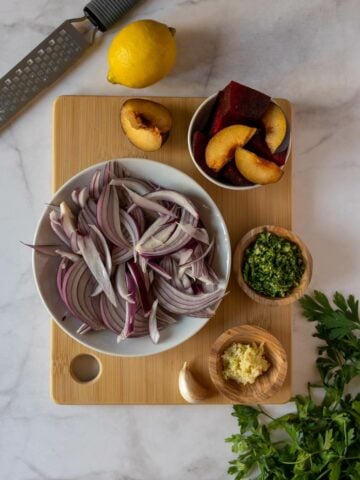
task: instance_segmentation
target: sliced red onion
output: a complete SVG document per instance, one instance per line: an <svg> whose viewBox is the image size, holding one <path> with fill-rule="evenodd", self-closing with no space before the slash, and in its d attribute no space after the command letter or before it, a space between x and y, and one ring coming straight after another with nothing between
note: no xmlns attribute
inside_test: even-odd
<svg viewBox="0 0 360 480"><path fill-rule="evenodd" d="M219 280L216 274L212 268L210 267L205 267L202 275L198 277L198 280L202 282L207 285L213 285L218 284Z"/></svg>
<svg viewBox="0 0 360 480"><path fill-rule="evenodd" d="M83 323L76 331L77 334L83 335L87 333L92 330L90 326L89 326L85 323Z"/></svg>
<svg viewBox="0 0 360 480"><path fill-rule="evenodd" d="M60 240L68 246L70 246L70 244L69 239L65 233L61 224L60 218L55 210L52 210L49 215L50 221L50 225L55 234L57 235Z"/></svg>
<svg viewBox="0 0 360 480"><path fill-rule="evenodd" d="M123 264L119 265L116 272L115 277L115 287L117 291L118 295L128 302L131 303L135 303L135 301L132 297L128 290L126 280L126 266L123 262Z"/></svg>
<svg viewBox="0 0 360 480"><path fill-rule="evenodd" d="M198 318L206 318L206 319L210 318L215 315L215 310L213 309L205 309L203 310L189 314L188 315L188 316Z"/></svg>
<svg viewBox="0 0 360 480"><path fill-rule="evenodd" d="M141 270L143 273L147 272L148 267L147 263L148 263L146 259L144 257L138 256L137 261L134 263L137 263L141 269Z"/></svg>
<svg viewBox="0 0 360 480"><path fill-rule="evenodd" d="M98 318L94 304L93 299L91 299L90 294L93 289L95 282L85 262L81 260L73 264L66 272L62 284L62 291L61 295L69 311L72 315L88 325L94 330L100 330L104 328L100 318Z"/></svg>
<svg viewBox="0 0 360 480"><path fill-rule="evenodd" d="M78 194L78 202L80 206L80 207L84 208L88 201L89 197L89 191L88 187L85 187L81 189Z"/></svg>
<svg viewBox="0 0 360 480"><path fill-rule="evenodd" d="M182 231L182 230L178 224L173 233L170 237L163 245L159 245L154 248L151 244L151 248L145 249L142 244L135 249L141 254L148 257L158 257L168 255L180 250L188 243L191 238L189 235ZM184 224L190 223L194 226L196 226L198 220L190 214L183 208L179 223Z"/></svg>
<svg viewBox="0 0 360 480"><path fill-rule="evenodd" d="M146 197L148 199L160 201L165 201L177 204L189 212L193 216L197 219L200 217L195 207L192 202L183 195L175 191L161 189L154 192L147 194Z"/></svg>
<svg viewBox="0 0 360 480"><path fill-rule="evenodd" d="M198 284L199 283L194 282L191 286L194 294L196 295L200 293L204 293L204 289L203 289L202 285Z"/></svg>
<svg viewBox="0 0 360 480"><path fill-rule="evenodd" d="M179 264L180 265L184 265L189 260L193 253L193 249L191 248L185 248L173 253L171 256L177 260Z"/></svg>
<svg viewBox="0 0 360 480"><path fill-rule="evenodd" d="M96 201L99 197L101 192L101 184L100 180L101 174L101 170L96 170L94 173L89 186L89 196L95 199Z"/></svg>
<svg viewBox="0 0 360 480"><path fill-rule="evenodd" d="M112 253L112 261L113 265L119 265L126 262L131 259L132 259L134 254L132 248L120 247L117 246L113 248Z"/></svg>
<svg viewBox="0 0 360 480"><path fill-rule="evenodd" d="M61 225L65 233L68 238L76 231L75 217L70 208L66 203L67 202L63 201L60 204L60 213Z"/></svg>
<svg viewBox="0 0 360 480"><path fill-rule="evenodd" d="M154 211L159 214L162 213L166 215L175 217L175 215L169 210L157 202L153 201L148 198L150 194L144 197L127 188L124 184L123 187L126 191L131 199L134 203L136 205L147 210ZM152 192L155 193L157 192Z"/></svg>
<svg viewBox="0 0 360 480"><path fill-rule="evenodd" d="M195 253L196 249L193 250L193 254L194 258L193 259L191 258L185 263L179 263L179 267L192 266L194 263L199 261L205 258L209 253L212 249L214 244L214 241L212 240L207 249L202 253L201 252L201 246L200 249L199 255L196 255Z"/></svg>
<svg viewBox="0 0 360 480"><path fill-rule="evenodd" d="M101 313L104 324L111 330L119 335L123 331L125 323L126 312L125 301L119 298L118 307L114 308L112 304L108 300L106 296L103 293L100 297L100 301ZM135 337L144 336L149 334L149 321L142 315L136 313L134 321L134 329L130 337ZM176 323L175 319L159 307L157 308L158 321L158 329L160 330L167 327L169 325Z"/></svg>
<svg viewBox="0 0 360 480"><path fill-rule="evenodd" d="M112 268L112 261L111 254L109 248L109 247L105 238L101 231L97 228L97 226L90 224L89 226L96 234L102 247L102 251L104 252L105 260L105 264L108 275L111 276Z"/></svg>
<svg viewBox="0 0 360 480"><path fill-rule="evenodd" d="M122 299L118 299L118 304L117 308L114 308L107 298L103 292L99 297L100 299L100 308L101 316L102 320L106 327L118 335L122 332L125 322L125 306L122 304L126 302Z"/></svg>
<svg viewBox="0 0 360 480"><path fill-rule="evenodd" d="M213 239L213 243L212 248L209 253L208 256L207 262L210 267L213 263L215 255L216 247L216 243L215 239Z"/></svg>
<svg viewBox="0 0 360 480"><path fill-rule="evenodd" d="M117 178L124 177L125 173L124 171L117 161L108 161L104 169L103 180L103 186L104 186L108 185L110 181Z"/></svg>
<svg viewBox="0 0 360 480"><path fill-rule="evenodd" d="M90 236L78 236L78 243L80 251L89 269L96 280L112 304L115 306L117 305L116 300L115 293L112 286L108 273L103 263L99 253L93 241Z"/></svg>
<svg viewBox="0 0 360 480"><path fill-rule="evenodd" d="M154 293L160 304L167 310L172 313L183 314L191 313L202 310L212 305L224 296L224 290L219 288L216 292L194 295L188 294L180 291L172 286L161 277L157 277L153 285Z"/></svg>
<svg viewBox="0 0 360 480"><path fill-rule="evenodd" d="M96 219L97 209L97 203L94 199L90 198L89 197L86 203L89 208L95 217Z"/></svg>
<svg viewBox="0 0 360 480"><path fill-rule="evenodd" d="M202 282L200 284L202 291L207 293L215 291L217 288L217 284L213 283L206 283Z"/></svg>
<svg viewBox="0 0 360 480"><path fill-rule="evenodd" d="M166 224L170 223L174 224L174 220L169 216L162 216L157 219L148 227L139 240L137 245L141 245L144 243L153 236L155 235L166 226Z"/></svg>
<svg viewBox="0 0 360 480"><path fill-rule="evenodd" d="M110 183L110 185L115 186L125 186L131 190L132 191L142 196L147 194L153 191L154 190L151 185L147 183L148 182L136 178L128 177L125 177L121 178L113 179Z"/></svg>
<svg viewBox="0 0 360 480"><path fill-rule="evenodd" d="M158 274L167 280L169 280L172 278L170 274L165 270L153 261L151 261L151 260L147 262L147 265Z"/></svg>
<svg viewBox="0 0 360 480"><path fill-rule="evenodd" d="M78 235L77 233L73 233L70 238L70 245L72 250L75 254L79 254L80 253L78 243Z"/></svg>
<svg viewBox="0 0 360 480"><path fill-rule="evenodd" d="M97 220L98 224L106 238L116 245L121 247L125 247L129 248L130 246L128 242L125 238L121 228L120 219L120 210L118 197L115 187L106 186L103 190L97 204Z"/></svg>
<svg viewBox="0 0 360 480"><path fill-rule="evenodd" d="M131 212L131 213L128 212L134 220L136 223L139 234L141 236L144 232L146 228L146 223L144 214L140 207L135 207Z"/></svg>
<svg viewBox="0 0 360 480"><path fill-rule="evenodd" d="M157 299L153 302L149 318L149 332L151 340L156 344L159 342L160 336L160 335L157 324L157 315L158 299Z"/></svg>
<svg viewBox="0 0 360 480"><path fill-rule="evenodd" d="M157 311L157 315L159 323L166 324L164 325L169 325L177 323L177 320L173 317L163 310L162 310L160 306L158 306Z"/></svg>
<svg viewBox="0 0 360 480"><path fill-rule="evenodd" d="M192 285L190 280L188 276L186 275L185 275L181 278L181 282L183 287L185 291L190 291Z"/></svg>
<svg viewBox="0 0 360 480"><path fill-rule="evenodd" d="M103 292L103 289L102 288L98 283L95 287L94 291L92 292L91 296L94 297L98 296L99 294Z"/></svg>
<svg viewBox="0 0 360 480"><path fill-rule="evenodd" d="M60 255L62 258L66 258L70 260L74 263L80 260L81 258L80 256L75 254L71 252L60 250L62 249L57 249L56 252L56 254Z"/></svg>
<svg viewBox="0 0 360 480"><path fill-rule="evenodd" d="M83 209L79 214L78 217L78 221L77 230L79 234L84 235L88 235L90 232L89 223L87 219L85 217Z"/></svg>
<svg viewBox="0 0 360 480"><path fill-rule="evenodd" d="M74 189L71 194L72 201L77 205L79 205L79 196L80 188L78 187Z"/></svg>
<svg viewBox="0 0 360 480"><path fill-rule="evenodd" d="M97 223L96 212L94 213L92 209L89 206L88 202L86 202L86 203L80 212L80 214L82 214L85 221L88 225L93 224L97 226Z"/></svg>
<svg viewBox="0 0 360 480"><path fill-rule="evenodd" d="M64 258L62 258L58 266L56 279L58 291L60 295L64 302L63 293L63 283L65 275L70 265L70 263L68 259Z"/></svg>
<svg viewBox="0 0 360 480"><path fill-rule="evenodd" d="M142 307L145 318L150 314L151 308L148 291L147 291L145 282L143 274L139 268L138 265L133 262L129 262L128 265L129 271L135 283Z"/></svg>
<svg viewBox="0 0 360 480"><path fill-rule="evenodd" d="M134 279L131 274L125 273L126 280L126 284L129 294L131 301L126 301L125 308L125 323L123 329L121 333L117 338L118 343L123 340L130 336L134 331L135 313L136 315L137 307L135 300L137 287L135 283Z"/></svg>
<svg viewBox="0 0 360 480"><path fill-rule="evenodd" d="M48 256L58 256L57 250L62 246L58 245L34 245L23 242L19 242L24 245L33 249L37 252Z"/></svg>
<svg viewBox="0 0 360 480"><path fill-rule="evenodd" d="M195 227L189 224L185 224L179 223L179 227L186 233L193 238L203 243L208 244L209 244L209 236L205 228L201 228Z"/></svg>
<svg viewBox="0 0 360 480"><path fill-rule="evenodd" d="M219 281L210 265L215 252L214 242L209 242L208 233L201 223L193 203L180 193L163 189L152 183L129 176L122 171L118 162L113 161L106 164L103 173L99 170L94 173L89 186L72 191L72 199L79 208L75 217L65 201L50 213L50 226L63 243L71 247L72 252L67 252L59 245L33 246L41 253L60 254L61 259L57 274L58 291L70 313L84 323L78 329L79 334L106 327L119 335L118 339L148 335L156 343L159 339L159 331L177 320L171 314L183 314L200 318L208 318L213 315L224 294L224 290L218 287ZM112 279L112 272L115 265L117 271Z"/></svg>
<svg viewBox="0 0 360 480"><path fill-rule="evenodd" d="M103 188L105 188L113 178L115 178L116 177L111 175L111 170L113 167L113 162L107 162L104 168L103 177Z"/></svg>
<svg viewBox="0 0 360 480"><path fill-rule="evenodd" d="M138 227L136 222L131 215L124 210L120 208L120 216L122 224L122 225L127 232L131 240L131 243L134 247L138 241L140 236Z"/></svg>
<svg viewBox="0 0 360 480"><path fill-rule="evenodd" d="M162 247L169 239L175 230L176 228L176 223L168 224L162 226L156 234L152 236L146 241L142 244L135 247L136 251L141 254L146 255L150 252L154 251L158 247Z"/></svg>

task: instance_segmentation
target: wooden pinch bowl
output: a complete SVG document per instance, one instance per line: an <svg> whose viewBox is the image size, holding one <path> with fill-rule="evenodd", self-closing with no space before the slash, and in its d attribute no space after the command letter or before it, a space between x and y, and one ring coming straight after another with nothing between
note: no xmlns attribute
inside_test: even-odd
<svg viewBox="0 0 360 480"><path fill-rule="evenodd" d="M282 227L270 225L255 227L245 234L236 247L233 259L233 270L236 276L238 283L242 289L251 299L260 304L271 306L281 306L290 304L294 302L298 299L303 296L310 283L312 275L312 257L307 247L299 237L291 231ZM245 282L243 275L242 268L244 255L247 247L253 243L258 235L265 230L268 231L286 239L297 245L300 249L305 265L305 269L299 285L294 288L290 294L282 298L271 298L256 292Z"/></svg>
<svg viewBox="0 0 360 480"><path fill-rule="evenodd" d="M279 340L263 328L253 325L242 325L227 330L219 336L212 346L210 351L209 360L209 372L213 383L219 392L234 403L245 404L263 403L274 395L281 387L286 377L288 364L286 353ZM223 352L234 343L251 344L251 343L264 344L265 357L271 365L268 370L257 378L253 384L242 385L232 380L224 380L222 372L223 368L222 357Z"/></svg>

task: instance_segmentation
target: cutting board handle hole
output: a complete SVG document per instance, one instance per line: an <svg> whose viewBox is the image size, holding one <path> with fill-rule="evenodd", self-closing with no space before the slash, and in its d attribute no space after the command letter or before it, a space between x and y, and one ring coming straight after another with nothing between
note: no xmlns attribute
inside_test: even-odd
<svg viewBox="0 0 360 480"><path fill-rule="evenodd" d="M87 354L80 354L73 358L70 364L70 373L73 379L78 383L87 383L92 382L96 380L100 377L101 371L101 363L95 356Z"/></svg>

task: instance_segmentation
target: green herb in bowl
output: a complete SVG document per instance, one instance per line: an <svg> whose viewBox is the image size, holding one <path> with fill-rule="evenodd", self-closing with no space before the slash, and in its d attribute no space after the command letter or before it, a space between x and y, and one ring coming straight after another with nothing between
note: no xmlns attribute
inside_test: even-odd
<svg viewBox="0 0 360 480"><path fill-rule="evenodd" d="M246 248L242 268L243 277L248 286L256 292L267 297L274 298L283 298L290 294L295 287L298 286L305 270L304 260L299 246L283 237L277 235L268 231L263 231L257 236L255 241Z"/></svg>

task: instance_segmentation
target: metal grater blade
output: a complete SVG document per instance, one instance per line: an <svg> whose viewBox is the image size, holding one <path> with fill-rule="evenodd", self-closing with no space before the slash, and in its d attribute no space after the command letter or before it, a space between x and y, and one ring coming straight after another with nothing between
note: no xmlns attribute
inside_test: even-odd
<svg viewBox="0 0 360 480"><path fill-rule="evenodd" d="M75 28L75 23L84 19L76 19L74 20L68 20L63 23L2 78L0 80L0 129L6 125L21 109L43 90L50 85L62 75L82 54L92 43L94 35L87 37Z"/></svg>

